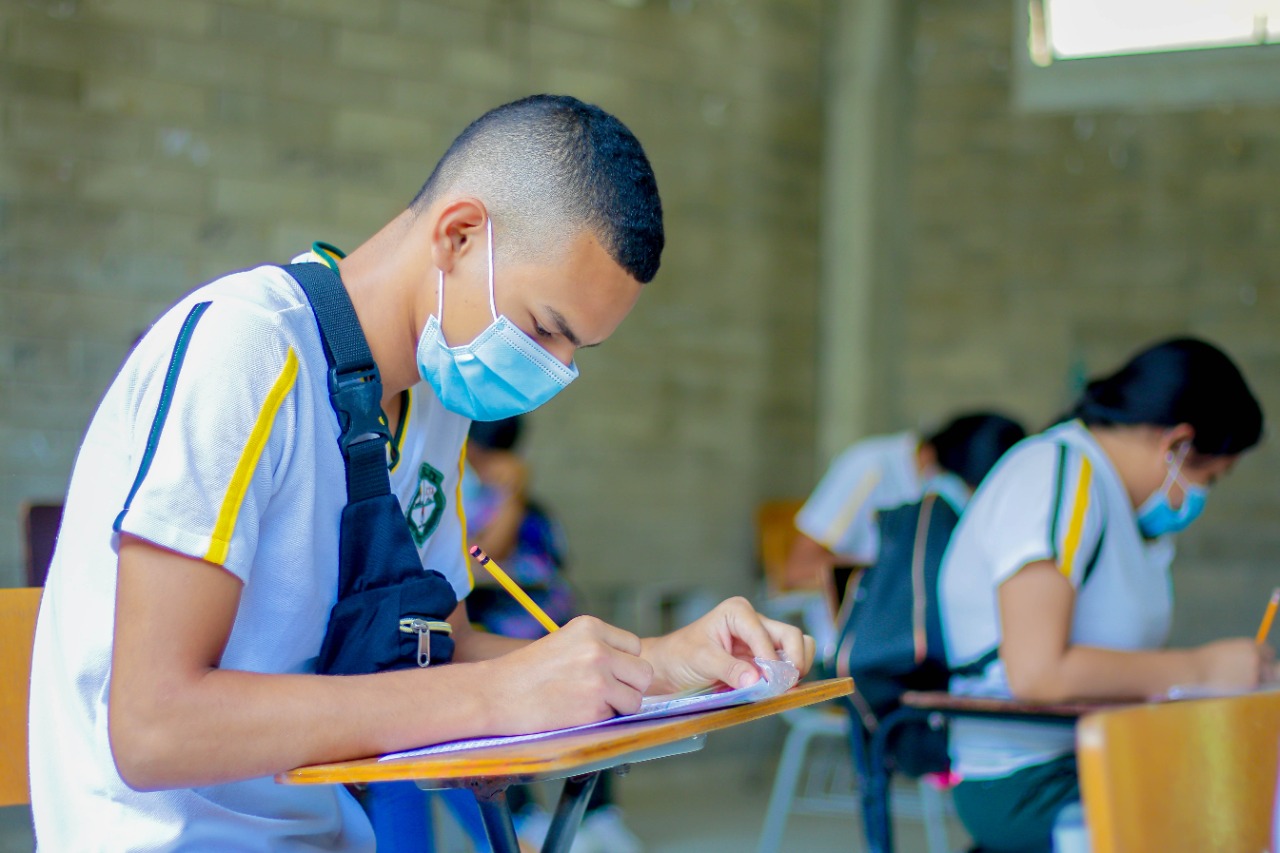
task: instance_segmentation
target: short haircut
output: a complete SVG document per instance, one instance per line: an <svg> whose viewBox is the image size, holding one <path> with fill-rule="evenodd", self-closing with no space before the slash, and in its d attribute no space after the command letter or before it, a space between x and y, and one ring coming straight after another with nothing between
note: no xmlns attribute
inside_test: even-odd
<svg viewBox="0 0 1280 853"><path fill-rule="evenodd" d="M926 439L925 443L933 447L940 467L958 476L975 489L1004 453L1026 436L1026 431L1021 424L1003 415L991 412L976 412L958 416Z"/></svg>
<svg viewBox="0 0 1280 853"><path fill-rule="evenodd" d="M1090 381L1069 416L1078 418L1088 425L1144 425L1172 427L1186 422L1195 429L1192 448L1201 455L1234 456L1254 446L1261 437L1264 421L1262 409L1237 366L1224 352L1208 342L1193 338L1176 338L1154 344L1137 353L1114 374Z"/></svg>
<svg viewBox="0 0 1280 853"><path fill-rule="evenodd" d="M566 238L588 229L613 259L641 284L650 281L657 272L664 243L661 203L653 170L638 140L625 125L604 110L568 96L535 95L495 108L474 121L452 143L410 206L420 212L446 193L472 193L486 204L502 236L497 250L525 256L556 252Z"/></svg>

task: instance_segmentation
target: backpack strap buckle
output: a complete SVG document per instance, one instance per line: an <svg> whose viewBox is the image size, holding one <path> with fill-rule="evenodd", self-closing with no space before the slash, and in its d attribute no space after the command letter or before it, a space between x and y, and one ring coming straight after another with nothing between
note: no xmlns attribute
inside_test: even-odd
<svg viewBox="0 0 1280 853"><path fill-rule="evenodd" d="M334 368L329 369L328 380L331 402L339 416L341 433L339 443L344 456L350 458L352 445L371 440L390 443L391 437L381 409L382 387L376 366L340 373Z"/></svg>

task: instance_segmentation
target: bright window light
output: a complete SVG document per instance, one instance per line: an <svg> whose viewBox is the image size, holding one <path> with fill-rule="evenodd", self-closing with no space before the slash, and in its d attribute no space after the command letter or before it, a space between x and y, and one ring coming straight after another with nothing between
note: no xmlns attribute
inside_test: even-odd
<svg viewBox="0 0 1280 853"><path fill-rule="evenodd" d="M1280 0L1031 0L1031 56L1037 64L1045 65L1054 60L1238 46L1252 46L1280 41Z"/></svg>

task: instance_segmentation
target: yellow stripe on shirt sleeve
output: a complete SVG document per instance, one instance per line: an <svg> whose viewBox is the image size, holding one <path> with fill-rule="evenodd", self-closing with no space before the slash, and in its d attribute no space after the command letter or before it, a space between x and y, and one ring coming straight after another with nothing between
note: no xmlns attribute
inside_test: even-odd
<svg viewBox="0 0 1280 853"><path fill-rule="evenodd" d="M210 547L203 559L221 565L226 561L240 509L254 470L269 438L278 410L295 383L298 370L298 360L292 346L287 353L284 365L263 403L251 432L233 473L212 533Z"/></svg>
<svg viewBox="0 0 1280 853"><path fill-rule="evenodd" d="M1092 465L1088 457L1082 457L1080 470L1074 498L1072 512L1062 551L1060 566L1061 573L1070 581L1073 577L1077 555L1089 504L1089 494L1092 472Z"/></svg>
<svg viewBox="0 0 1280 853"><path fill-rule="evenodd" d="M846 533L880 481L880 472L873 470L867 474L847 498L840 511L823 533L819 543L832 552L837 552L839 543Z"/></svg>
<svg viewBox="0 0 1280 853"><path fill-rule="evenodd" d="M460 526L464 565L466 566L470 590L475 588L475 584L471 561L468 548L468 537L467 524L463 496L463 481L465 466L467 441L464 439L459 459L458 472L458 478L455 497L455 504Z"/></svg>

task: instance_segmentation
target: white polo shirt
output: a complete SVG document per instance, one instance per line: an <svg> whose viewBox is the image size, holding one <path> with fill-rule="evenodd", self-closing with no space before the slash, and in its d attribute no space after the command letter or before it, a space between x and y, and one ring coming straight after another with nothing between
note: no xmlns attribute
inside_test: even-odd
<svg viewBox="0 0 1280 853"><path fill-rule="evenodd" d="M89 426L73 472L61 530L39 616L31 682L30 751L32 804L38 843L48 851L228 850L255 851L373 850L372 829L360 808L341 786L287 787L264 778L202 788L139 793L128 788L117 773L107 735L119 530L222 567L243 582L240 605L220 667L265 673L312 673L336 594L340 515L347 495L336 420L328 398L326 362L313 314L300 287L278 267L267 266L227 276L196 290L157 321L125 362ZM424 565L445 574L461 599L470 589L460 491L462 450L470 421L445 410L427 385L411 392L398 439L400 457L391 477ZM174 602L175 607L199 607L199 602Z"/></svg>
<svg viewBox="0 0 1280 853"><path fill-rule="evenodd" d="M1025 565L1051 559L1077 590L1069 642L1117 650L1147 650L1164 646L1171 624L1172 596L1169 568L1174 552L1171 536L1148 542L1140 535L1131 501L1108 457L1082 424L1074 420L1027 439L1008 452L981 485L960 520L944 558L939 581L940 613L950 666L974 671L951 676L950 690L957 694L1006 698L1012 696L998 652L1002 637L997 597L999 586ZM961 718L950 723L950 746L954 769L967 779L992 779L1067 754L1074 749L1071 727L1031 723L993 722Z"/></svg>
<svg viewBox="0 0 1280 853"><path fill-rule="evenodd" d="M798 529L839 557L855 565L870 565L875 562L879 549L879 534L876 516L877 511L917 501L923 497L923 487L917 465L918 437L909 431L898 434L874 437L855 443L835 459L796 517L795 522Z"/></svg>

